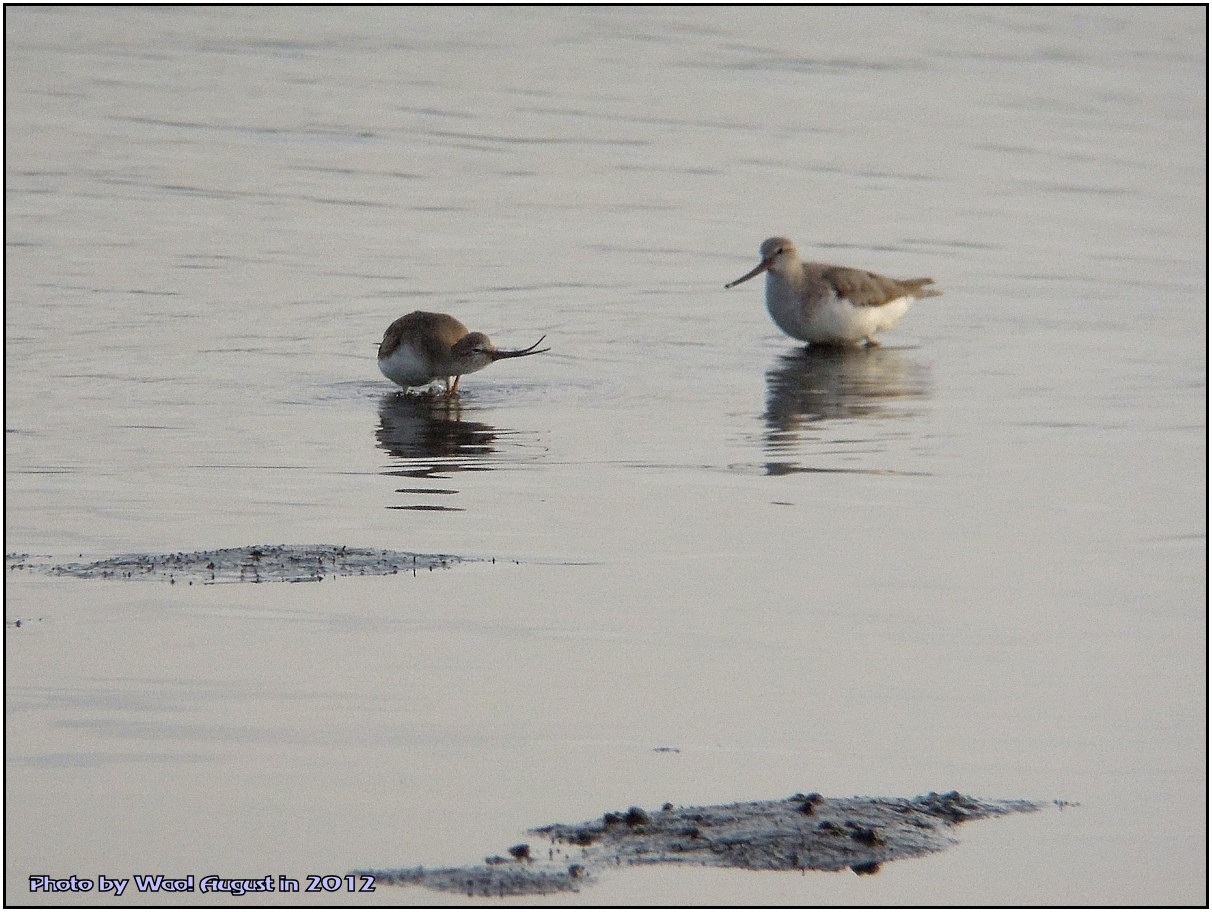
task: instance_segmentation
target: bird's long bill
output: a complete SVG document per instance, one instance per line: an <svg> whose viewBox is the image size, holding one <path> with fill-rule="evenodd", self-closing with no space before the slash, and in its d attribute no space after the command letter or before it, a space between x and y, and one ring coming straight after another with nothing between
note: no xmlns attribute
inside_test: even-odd
<svg viewBox="0 0 1212 912"><path fill-rule="evenodd" d="M545 335L528 348L517 350L497 350L493 352L493 360L526 356L550 351L550 348L536 349L545 339Z"/></svg>
<svg viewBox="0 0 1212 912"><path fill-rule="evenodd" d="M726 284L724 288L729 289L746 281L758 275L769 268L769 262L764 260L748 273L734 281Z"/></svg>

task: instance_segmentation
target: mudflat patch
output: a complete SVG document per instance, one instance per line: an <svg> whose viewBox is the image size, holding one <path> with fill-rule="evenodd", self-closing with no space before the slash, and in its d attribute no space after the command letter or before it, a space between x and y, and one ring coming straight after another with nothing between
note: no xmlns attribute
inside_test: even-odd
<svg viewBox="0 0 1212 912"><path fill-rule="evenodd" d="M27 571L86 579L156 580L171 583L197 584L283 582L316 582L332 576L383 575L420 572L449 567L469 559L451 555L429 554L329 545L266 545L166 554L126 554L90 562L56 563L50 558L27 555L6 555L6 569Z"/></svg>
<svg viewBox="0 0 1212 912"><path fill-rule="evenodd" d="M887 862L937 852L957 842L951 831L958 824L975 819L1039 810L1044 804L1023 800L984 801L955 792L932 793L914 798L827 798L817 794L798 794L785 799L711 806L677 807L668 804L654 812L635 807L580 824L553 824L528 831L549 844L541 850L521 843L479 864L464 867L353 871L374 877L377 885L413 885L474 896L535 895L577 890L594 880L601 870L625 864L687 864L775 871L805 870L838 871L849 869L860 875L873 875Z"/></svg>

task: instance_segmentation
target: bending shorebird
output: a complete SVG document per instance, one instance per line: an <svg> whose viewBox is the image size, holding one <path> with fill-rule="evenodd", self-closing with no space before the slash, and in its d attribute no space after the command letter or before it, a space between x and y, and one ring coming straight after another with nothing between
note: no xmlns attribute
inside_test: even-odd
<svg viewBox="0 0 1212 912"><path fill-rule="evenodd" d="M731 288L767 271L766 306L773 320L784 333L808 343L853 346L863 343L877 345L874 334L894 327L917 298L941 295L940 291L923 288L934 281L929 278L897 280L863 270L817 263L802 263L793 242L785 238L775 237L764 241L760 247L761 262L751 272L724 286Z"/></svg>
<svg viewBox="0 0 1212 912"><path fill-rule="evenodd" d="M545 352L551 349L536 349L545 336L526 349L514 350L499 350L484 333L470 332L458 319L446 314L417 311L396 319L387 329L378 350L378 366L385 377L406 388L426 385L439 378L444 379L448 395L455 393L461 376L479 370L500 359L518 357Z"/></svg>

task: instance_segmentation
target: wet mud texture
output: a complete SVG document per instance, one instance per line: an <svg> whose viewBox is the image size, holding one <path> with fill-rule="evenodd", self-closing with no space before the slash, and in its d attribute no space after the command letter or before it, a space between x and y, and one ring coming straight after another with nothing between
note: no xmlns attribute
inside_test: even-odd
<svg viewBox="0 0 1212 912"><path fill-rule="evenodd" d="M510 857L487 857L484 864L458 868L415 868L353 872L374 875L377 885L413 885L474 896L512 896L577 891L606 869L623 865L675 863L774 871L806 870L839 871L849 869L860 875L876 874L885 862L936 852L956 843L951 828L969 820L1037 810L1043 805L1025 800L989 801L972 798L954 791L944 794L931 793L911 799L854 797L836 798L800 794L781 800L698 807L665 807L656 812L633 808L578 825L554 824L529 831L551 844L541 849L522 844L506 850Z"/></svg>
<svg viewBox="0 0 1212 912"><path fill-rule="evenodd" d="M290 582L316 582L332 576L385 575L426 571L449 567L466 559L450 555L439 555L327 545L266 545L170 554L129 554L88 563L52 563L51 559L25 555L6 555L6 569L91 579L157 580L175 584L255 583L281 581Z"/></svg>

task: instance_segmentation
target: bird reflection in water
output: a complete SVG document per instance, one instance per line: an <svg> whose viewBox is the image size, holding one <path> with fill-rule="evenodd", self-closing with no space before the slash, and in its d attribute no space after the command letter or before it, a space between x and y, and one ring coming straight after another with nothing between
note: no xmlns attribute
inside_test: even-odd
<svg viewBox="0 0 1212 912"><path fill-rule="evenodd" d="M490 467L484 461L494 454L498 431L485 423L462 419L463 406L460 399L444 396L402 393L393 393L382 397L379 408L379 427L375 430L379 446L404 463L402 467L388 469L385 474L396 477L421 480L448 479L453 472L488 471ZM444 487L410 487L396 489L397 494L420 495L455 495L458 490ZM456 511L462 509L443 504L424 502L405 505L389 505L388 509L446 511Z"/></svg>
<svg viewBox="0 0 1212 912"><path fill-rule="evenodd" d="M840 443L849 447L877 445L881 429L873 425L868 437L853 422L867 420L879 422L910 417L914 412L902 406L906 400L923 400L931 394L929 369L898 349L886 347L848 348L810 346L782 355L767 374L764 447L771 456L787 456L808 451L811 442L833 447ZM787 474L795 472L885 472L876 469L808 468L791 461L771 461L766 464L767 474ZM830 422L846 421L843 434L829 432Z"/></svg>

